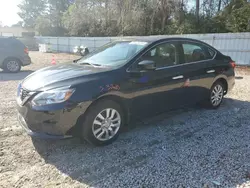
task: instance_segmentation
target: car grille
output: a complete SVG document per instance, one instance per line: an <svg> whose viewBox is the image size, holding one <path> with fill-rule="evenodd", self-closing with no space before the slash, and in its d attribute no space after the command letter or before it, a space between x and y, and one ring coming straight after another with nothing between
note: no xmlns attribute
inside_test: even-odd
<svg viewBox="0 0 250 188"><path fill-rule="evenodd" d="M25 90L26 89L21 89L21 96L20 94L21 98L22 102L28 95L29 97L29 91Z"/></svg>

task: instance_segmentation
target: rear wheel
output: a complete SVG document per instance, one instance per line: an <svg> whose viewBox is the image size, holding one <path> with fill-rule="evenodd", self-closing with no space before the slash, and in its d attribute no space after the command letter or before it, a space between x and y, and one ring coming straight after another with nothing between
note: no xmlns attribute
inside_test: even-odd
<svg viewBox="0 0 250 188"><path fill-rule="evenodd" d="M113 101L109 100L102 100L97 103L97 104L90 108L85 117L83 122L82 129L82 137L90 143L99 146L111 144L113 142L118 138L123 122L124 116L121 108L120 105Z"/></svg>
<svg viewBox="0 0 250 188"><path fill-rule="evenodd" d="M225 89L223 83L218 81L219 82L215 82L211 88L210 93L209 99L207 100L206 104L207 104L206 106L212 109L217 109L221 104L223 100L224 96L224 91Z"/></svg>
<svg viewBox="0 0 250 188"><path fill-rule="evenodd" d="M4 62L4 68L3 66L4 71L14 73L19 72L21 68L21 64L19 60L14 58L8 58L10 59L6 59Z"/></svg>

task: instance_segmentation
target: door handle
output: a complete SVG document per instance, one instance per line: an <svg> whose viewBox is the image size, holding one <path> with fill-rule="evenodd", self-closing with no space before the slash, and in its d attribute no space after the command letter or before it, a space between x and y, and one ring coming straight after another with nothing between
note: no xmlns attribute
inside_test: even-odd
<svg viewBox="0 0 250 188"><path fill-rule="evenodd" d="M175 80L184 78L184 76L182 75L174 77L171 79Z"/></svg>
<svg viewBox="0 0 250 188"><path fill-rule="evenodd" d="M213 73L216 71L214 70L208 70L207 72L208 74Z"/></svg>

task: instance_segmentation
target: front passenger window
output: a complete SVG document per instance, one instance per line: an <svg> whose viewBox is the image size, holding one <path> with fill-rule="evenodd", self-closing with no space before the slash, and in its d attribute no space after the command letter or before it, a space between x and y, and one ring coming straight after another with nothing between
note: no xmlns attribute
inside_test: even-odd
<svg viewBox="0 0 250 188"><path fill-rule="evenodd" d="M160 68L165 67L172 66L177 64L176 57L176 46L173 44L169 43L165 43L157 46L151 50L146 53L146 54L141 57L141 60L151 60L155 62L156 66L156 68Z"/></svg>

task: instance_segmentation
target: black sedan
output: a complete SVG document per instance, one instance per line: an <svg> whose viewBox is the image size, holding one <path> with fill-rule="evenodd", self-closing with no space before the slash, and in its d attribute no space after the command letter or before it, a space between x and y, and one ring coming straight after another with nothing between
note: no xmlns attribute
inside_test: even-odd
<svg viewBox="0 0 250 188"><path fill-rule="evenodd" d="M235 83L235 62L229 57L224 55L210 45L197 40L182 38L148 39L144 40L136 38L113 42L104 46L82 58L71 63L44 68L33 73L23 80L19 85L17 95L18 120L29 135L47 138L63 138L71 136L80 136L95 145L104 145L112 143L118 136L122 127L127 125L131 117L142 118L166 111L201 102L208 107L215 109L219 107L228 91L232 89Z"/></svg>

